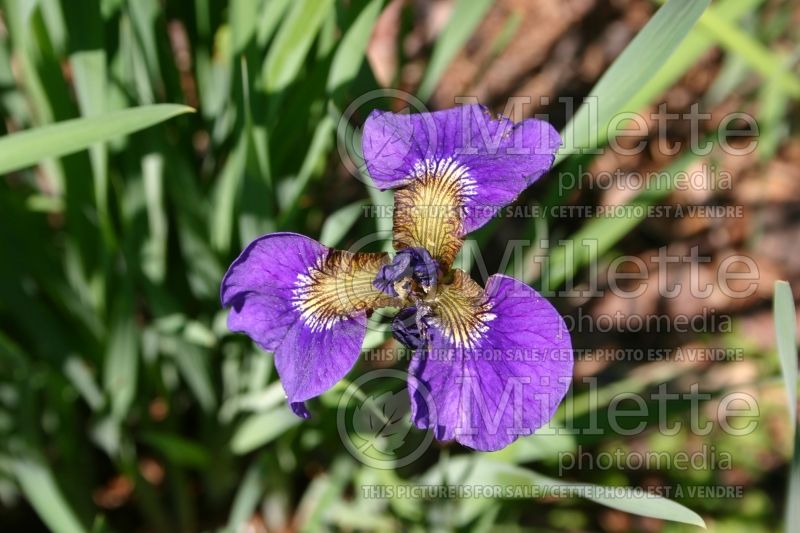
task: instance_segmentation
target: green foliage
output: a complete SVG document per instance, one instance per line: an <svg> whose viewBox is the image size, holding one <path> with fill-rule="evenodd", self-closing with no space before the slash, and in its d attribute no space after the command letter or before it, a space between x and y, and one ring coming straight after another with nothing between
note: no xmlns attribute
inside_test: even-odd
<svg viewBox="0 0 800 533"><path fill-rule="evenodd" d="M595 149L606 141L609 125L613 117L625 112L635 112L639 109L628 105L647 82L660 70L690 31L707 7L710 0L672 0L662 7L603 75L588 95L586 104L581 107L567 125L562 133L565 145L557 158L561 160L567 154L586 149Z"/></svg>
<svg viewBox="0 0 800 533"><path fill-rule="evenodd" d="M775 321L775 332L779 356L787 393L787 400L789 411L790 428L794 428L794 443L787 494L785 526L787 531L796 530L800 525L800 512L794 504L800 496L800 429L797 424L798 354L797 345L797 320L791 287L785 281L779 281L775 283L774 305L773 314Z"/></svg>
<svg viewBox="0 0 800 533"><path fill-rule="evenodd" d="M70 154L87 148L95 144L113 140L118 137L132 133L191 110L185 106L162 104L118 111L89 118L75 119L14 134L3 137L0 143L0 172L4 173L32 165L46 158L54 158Z"/></svg>

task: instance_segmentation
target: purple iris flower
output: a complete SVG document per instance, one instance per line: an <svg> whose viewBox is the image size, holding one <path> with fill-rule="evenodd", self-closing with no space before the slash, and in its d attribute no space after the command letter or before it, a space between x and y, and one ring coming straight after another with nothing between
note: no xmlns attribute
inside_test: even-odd
<svg viewBox="0 0 800 533"><path fill-rule="evenodd" d="M489 277L484 288L452 265L466 235L486 223L550 168L562 139L548 123L531 118L516 124L504 117L494 118L483 106L469 105L432 113L402 114L374 111L365 122L362 145L367 168L378 189L395 189L393 240L396 255L333 250L305 236L291 233L273 233L254 240L232 264L221 283L221 305L232 308L227 321L231 331L246 333L261 347L274 353L276 367L294 412L307 419L305 401L324 393L348 373L357 360L366 332L368 313L380 307L400 308L391 326L395 338L414 352L409 368L409 389L413 422L421 429L431 429L438 440L453 440L477 450L497 450L547 424L568 390L572 372L571 341L563 320L553 306L525 283L499 273Z"/></svg>

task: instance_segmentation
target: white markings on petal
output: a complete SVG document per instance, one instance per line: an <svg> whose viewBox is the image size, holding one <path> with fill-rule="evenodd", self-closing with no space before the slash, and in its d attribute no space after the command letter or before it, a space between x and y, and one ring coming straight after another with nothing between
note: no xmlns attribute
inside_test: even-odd
<svg viewBox="0 0 800 533"><path fill-rule="evenodd" d="M477 182L470 176L468 168L450 156L444 159L428 159L417 162L414 167L413 172L415 178L420 179L432 178L448 182L453 184L462 200L462 205L468 199L477 194Z"/></svg>
<svg viewBox="0 0 800 533"><path fill-rule="evenodd" d="M493 302L484 300L485 294L482 288L466 274L457 269L452 283L443 287L435 301L435 315L434 322L443 333L458 349L475 349L489 329L489 324L497 317L492 311L494 306Z"/></svg>
<svg viewBox="0 0 800 533"><path fill-rule="evenodd" d="M381 265L385 264L388 255L381 253L354 253L334 250L320 257L307 271L298 274L292 291L291 304L298 312L305 325L314 333L329 330L342 320L365 310L392 304L391 298L373 287L372 283Z"/></svg>
<svg viewBox="0 0 800 533"><path fill-rule="evenodd" d="M340 314L331 313L330 304L326 302L322 288L323 280L327 277L324 272L325 256L320 256L314 266L310 268L308 272L298 274L292 294L292 305L298 310L305 325L314 332L329 330L343 318Z"/></svg>
<svg viewBox="0 0 800 533"><path fill-rule="evenodd" d="M470 175L467 167L451 157L443 159L428 159L417 162L411 172L409 183L395 192L394 231L394 245L397 250L409 247L422 247L427 249L433 257L445 266L450 266L461 246L465 207L477 193L477 183Z"/></svg>

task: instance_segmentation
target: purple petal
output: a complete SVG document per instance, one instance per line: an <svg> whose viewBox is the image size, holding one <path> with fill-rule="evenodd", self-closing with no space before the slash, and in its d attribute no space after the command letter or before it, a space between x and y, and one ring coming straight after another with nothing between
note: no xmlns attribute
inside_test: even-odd
<svg viewBox="0 0 800 533"><path fill-rule="evenodd" d="M572 370L571 342L562 318L549 303L524 283L503 275L489 277L485 293L480 298L471 280L454 283L451 302L457 302L428 322L428 350L417 350L409 369L409 388L412 404L412 418L418 427L433 429L438 440L455 440L474 449L486 451L503 448L521 435L529 435L549 421L570 386Z"/></svg>
<svg viewBox="0 0 800 533"><path fill-rule="evenodd" d="M245 333L265 350L274 351L276 367L290 403L296 403L317 396L331 387L347 373L357 360L366 331L366 312L371 308L392 304L390 298L372 287L372 282L379 269L388 259L387 254L357 254L332 250L307 237L291 233L276 233L261 237L250 244L232 264L222 281L221 292L222 306L231 308L228 318L228 327L232 331Z"/></svg>
<svg viewBox="0 0 800 533"><path fill-rule="evenodd" d="M290 407L294 414L299 417L305 419L310 419L311 415L307 408L305 402L290 402Z"/></svg>
<svg viewBox="0 0 800 533"><path fill-rule="evenodd" d="M366 314L362 312L353 317L340 319L331 329L312 330L299 319L288 331L283 342L275 352L275 365L290 403L305 400L318 396L328 390L345 376L357 361L366 332Z"/></svg>
<svg viewBox="0 0 800 533"><path fill-rule="evenodd" d="M435 155L439 129L435 114L399 114L375 110L368 116L364 125L362 137L362 149L367 168L377 187L382 190L398 188L413 180L413 171L415 163Z"/></svg>
<svg viewBox="0 0 800 533"><path fill-rule="evenodd" d="M265 350L274 351L281 342L289 328L298 320L291 304L292 294L299 274L308 272L324 256L329 252L328 248L310 238L295 233L273 233L259 238L252 242L230 266L221 283L221 306L232 308L228 318L228 327L232 331L245 333Z"/></svg>
<svg viewBox="0 0 800 533"><path fill-rule="evenodd" d="M504 117L494 118L483 105L466 105L434 113L404 114L376 111L370 114L365 124L362 139L364 157L371 176L380 189L403 188L439 169L447 169L459 181L452 187L457 193L457 205L464 211L459 237L485 224L502 207L514 201L521 192L550 169L561 140L555 129L546 122L535 119L528 119L516 124ZM442 207L451 208L449 199L443 198Z"/></svg>

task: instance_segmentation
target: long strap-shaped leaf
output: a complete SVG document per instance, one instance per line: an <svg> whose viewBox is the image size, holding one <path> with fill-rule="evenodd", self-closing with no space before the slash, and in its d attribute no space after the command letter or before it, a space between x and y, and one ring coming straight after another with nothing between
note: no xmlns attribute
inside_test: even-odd
<svg viewBox="0 0 800 533"><path fill-rule="evenodd" d="M489 454L474 454L455 457L444 463L437 464L420 478L419 482L427 485L494 486L507 487L510 494L528 495L535 497L583 497L604 506L637 515L693 525L705 528L705 523L702 517L687 507L667 498L640 488L628 487L611 487L553 479L521 466L498 461ZM474 503L461 518L475 519L467 513L480 512L480 505L489 503L489 498L482 500L476 498Z"/></svg>
<svg viewBox="0 0 800 533"><path fill-rule="evenodd" d="M106 141L141 130L169 119L178 115L195 111L190 107L173 104L160 104L126 109L96 116L65 121L8 135L0 138L0 174L33 165L44 159L66 155L85 149L96 143Z"/></svg>
<svg viewBox="0 0 800 533"><path fill-rule="evenodd" d="M87 531L65 499L50 469L38 459L26 458L21 457L14 461L13 466L16 477L23 493L44 523L53 531L57 533L82 533Z"/></svg>
<svg viewBox="0 0 800 533"><path fill-rule="evenodd" d="M698 20L709 4L709 0L670 0L653 16L596 84L587 98L587 103L580 108L562 132L565 145L557 156L557 162L576 149L596 148L605 141L608 125L614 116L622 111L633 111L625 108L627 103L648 80L658 72Z"/></svg>
<svg viewBox="0 0 800 533"><path fill-rule="evenodd" d="M789 406L789 419L794 432L793 456L789 471L789 480L787 494L784 531L798 531L800 527L800 510L797 505L800 495L800 429L797 424L797 395L798 363L796 315L794 300L790 285L784 281L775 282L773 309L777 347L787 392L787 398Z"/></svg>

